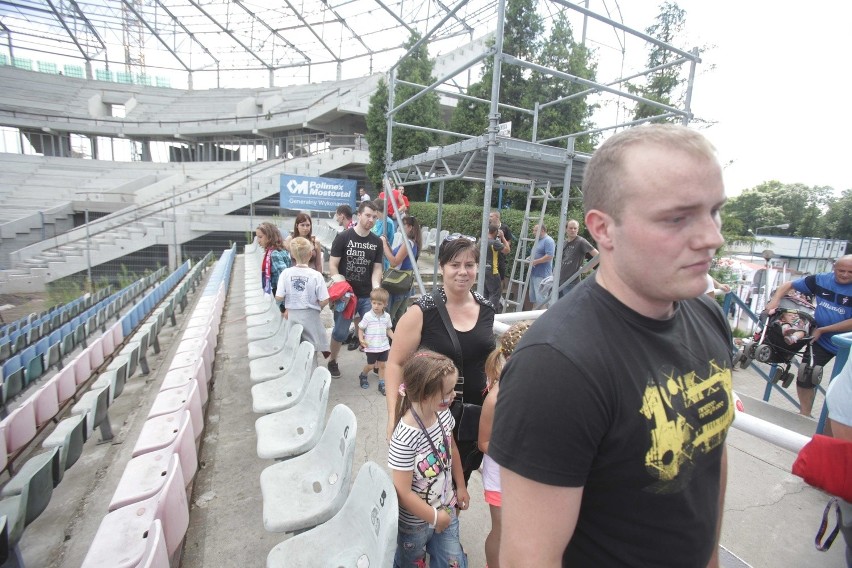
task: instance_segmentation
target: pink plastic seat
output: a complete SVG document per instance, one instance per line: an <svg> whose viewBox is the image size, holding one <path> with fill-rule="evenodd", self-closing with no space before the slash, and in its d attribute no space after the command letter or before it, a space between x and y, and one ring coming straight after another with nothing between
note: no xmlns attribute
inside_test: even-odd
<svg viewBox="0 0 852 568"><path fill-rule="evenodd" d="M101 337L91 342L88 349L90 354L90 365L91 369L96 369L102 365L104 361L103 338Z"/></svg>
<svg viewBox="0 0 852 568"><path fill-rule="evenodd" d="M151 497L161 490L172 455L177 454L180 459L181 469L185 484L188 486L197 471L197 454L194 439L194 435L190 416L186 412L177 436L173 442L164 448L132 458L127 464L107 510L111 511Z"/></svg>
<svg viewBox="0 0 852 568"><path fill-rule="evenodd" d="M0 425L0 470L5 469L8 462L8 454L6 446L6 440L5 433Z"/></svg>
<svg viewBox="0 0 852 568"><path fill-rule="evenodd" d="M173 443L179 433L182 422L184 411L180 411L169 414L163 415L148 419L143 426L133 450L132 455L134 457L164 448Z"/></svg>
<svg viewBox="0 0 852 568"><path fill-rule="evenodd" d="M213 360L211 355L209 358L206 354L206 343L202 350L193 352L187 351L175 354L169 365L169 371L187 367L194 368L198 360L202 360L204 366L205 376L208 381L212 373ZM205 338L204 343L208 342Z"/></svg>
<svg viewBox="0 0 852 568"><path fill-rule="evenodd" d="M197 381L193 380L188 382L185 386L173 389L161 390L155 399L148 415L149 420L157 417L187 410L190 412L194 433L197 439L201 435L204 425L203 411Z"/></svg>
<svg viewBox="0 0 852 568"><path fill-rule="evenodd" d="M124 338L123 329L120 321L117 321L111 328L107 329L107 333L111 333L114 345L117 346L123 342Z"/></svg>
<svg viewBox="0 0 852 568"><path fill-rule="evenodd" d="M204 357L202 351L195 351L193 352L187 351L180 353L176 353L172 359L169 366L169 370L178 369L184 367L194 367L196 362Z"/></svg>
<svg viewBox="0 0 852 568"><path fill-rule="evenodd" d="M4 429L7 451L13 453L25 446L35 437L37 431L35 415L35 408L32 397L27 399L17 408L10 413L0 424L0 428Z"/></svg>
<svg viewBox="0 0 852 568"><path fill-rule="evenodd" d="M208 329L205 326L199 327L187 328L184 333L181 339L191 339L195 338L206 337Z"/></svg>
<svg viewBox="0 0 852 568"><path fill-rule="evenodd" d="M65 402L76 394L77 384L75 380L75 367L70 365L62 369L62 370L50 380L56 382L58 398L60 404Z"/></svg>
<svg viewBox="0 0 852 568"><path fill-rule="evenodd" d="M183 387L191 381L195 380L197 383L202 406L206 405L208 398L208 378L206 374L203 360L198 359L193 367L185 367L169 370L166 374L160 388L161 391Z"/></svg>
<svg viewBox="0 0 852 568"><path fill-rule="evenodd" d="M146 549L143 558L139 565L140 568L170 568L169 557L165 542L163 531L162 524L159 520L155 519L148 531Z"/></svg>
<svg viewBox="0 0 852 568"><path fill-rule="evenodd" d="M196 327L201 327L209 325L213 325L214 321L217 319L215 314L209 313L202 313L198 315L194 314L188 321L186 326L187 328Z"/></svg>
<svg viewBox="0 0 852 568"><path fill-rule="evenodd" d="M207 360L213 361L213 354L214 356L212 345L206 338L196 338L192 339L187 339L183 340L179 343L175 353L177 354L187 352L202 352Z"/></svg>
<svg viewBox="0 0 852 568"><path fill-rule="evenodd" d="M179 548L188 527L189 514L184 482L177 454L171 458L165 483L161 491L149 499L117 509L107 514L102 521L83 563L84 567L97 567L130 568L139 566L145 557L148 546L147 538L151 537L150 528L154 520L159 520L162 525L167 556L171 558Z"/></svg>
<svg viewBox="0 0 852 568"><path fill-rule="evenodd" d="M112 334L108 332L102 335L100 339L102 342L102 352L105 357L110 356L115 350L115 343L114 338Z"/></svg>
<svg viewBox="0 0 852 568"><path fill-rule="evenodd" d="M59 411L59 401L57 389L57 382L50 380L35 392L33 396L34 402L36 423L38 428L56 416Z"/></svg>
<svg viewBox="0 0 852 568"><path fill-rule="evenodd" d="M86 381L91 377L92 371L90 356L90 352L91 348L87 348L76 357L70 366L73 366L74 370L75 381L77 385L81 384Z"/></svg>

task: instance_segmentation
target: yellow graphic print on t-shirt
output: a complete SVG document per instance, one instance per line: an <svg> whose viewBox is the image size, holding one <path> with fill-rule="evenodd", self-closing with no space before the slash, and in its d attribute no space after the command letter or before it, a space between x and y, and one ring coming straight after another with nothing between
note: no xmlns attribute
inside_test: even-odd
<svg viewBox="0 0 852 568"><path fill-rule="evenodd" d="M645 389L641 413L649 421L651 437L649 447L645 457L645 465L649 474L659 481L645 489L657 493L670 493L679 491L689 480L696 458L709 452L721 444L732 421L734 412L731 395L732 381L731 370L710 362L710 377L703 380L693 371L681 374L670 371L661 371L661 377L652 377Z"/></svg>

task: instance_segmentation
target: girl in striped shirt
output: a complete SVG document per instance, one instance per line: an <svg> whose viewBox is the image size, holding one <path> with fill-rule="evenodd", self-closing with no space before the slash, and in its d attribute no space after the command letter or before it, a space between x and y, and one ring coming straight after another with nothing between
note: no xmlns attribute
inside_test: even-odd
<svg viewBox="0 0 852 568"><path fill-rule="evenodd" d="M458 509L468 509L469 497L457 448L452 436L454 421L449 409L455 395L454 390L458 376L454 363L446 356L427 350L420 350L405 363L402 374L404 381L400 387L400 395L395 417L396 425L390 441L388 465L393 472L393 480L400 506L397 550L394 562L395 567L425 566L426 554L430 557L429 566L465 568L467 563L459 538Z"/></svg>

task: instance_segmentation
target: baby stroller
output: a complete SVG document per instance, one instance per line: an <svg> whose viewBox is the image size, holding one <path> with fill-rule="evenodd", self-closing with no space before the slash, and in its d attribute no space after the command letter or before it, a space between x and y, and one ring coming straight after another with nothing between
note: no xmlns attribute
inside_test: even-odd
<svg viewBox="0 0 852 568"><path fill-rule="evenodd" d="M774 314L770 315L765 311L761 313L757 328L751 341L746 342L734 358L734 364L738 364L745 370L753 359L759 362L778 365L774 374L771 378L773 382L781 382L786 389L796 377L790 372L793 358L805 347L811 349L811 335L816 326L814 319L814 307L805 296L798 294L783 296ZM814 385L818 385L822 377L822 366L802 363L798 369L798 379L804 382L809 375ZM812 362L812 355L809 351L808 361Z"/></svg>

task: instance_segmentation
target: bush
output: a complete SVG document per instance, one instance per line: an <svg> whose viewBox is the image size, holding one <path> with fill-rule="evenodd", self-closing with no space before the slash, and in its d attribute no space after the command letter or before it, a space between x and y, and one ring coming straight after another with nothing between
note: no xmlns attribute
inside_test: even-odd
<svg viewBox="0 0 852 568"><path fill-rule="evenodd" d="M487 212L483 213L483 206L464 204L444 204L442 210L442 229L446 229L451 233L457 232L476 237L480 236L483 217L487 216ZM408 213L416 217L421 227L433 228L437 226L438 205L436 203L412 202ZM516 242L520 235L524 217L524 211L509 209L505 209L500 211L502 222L508 225ZM545 223L548 229L548 234L555 239L558 234L559 222L559 217L555 215L545 215ZM538 217L533 216L532 221Z"/></svg>

